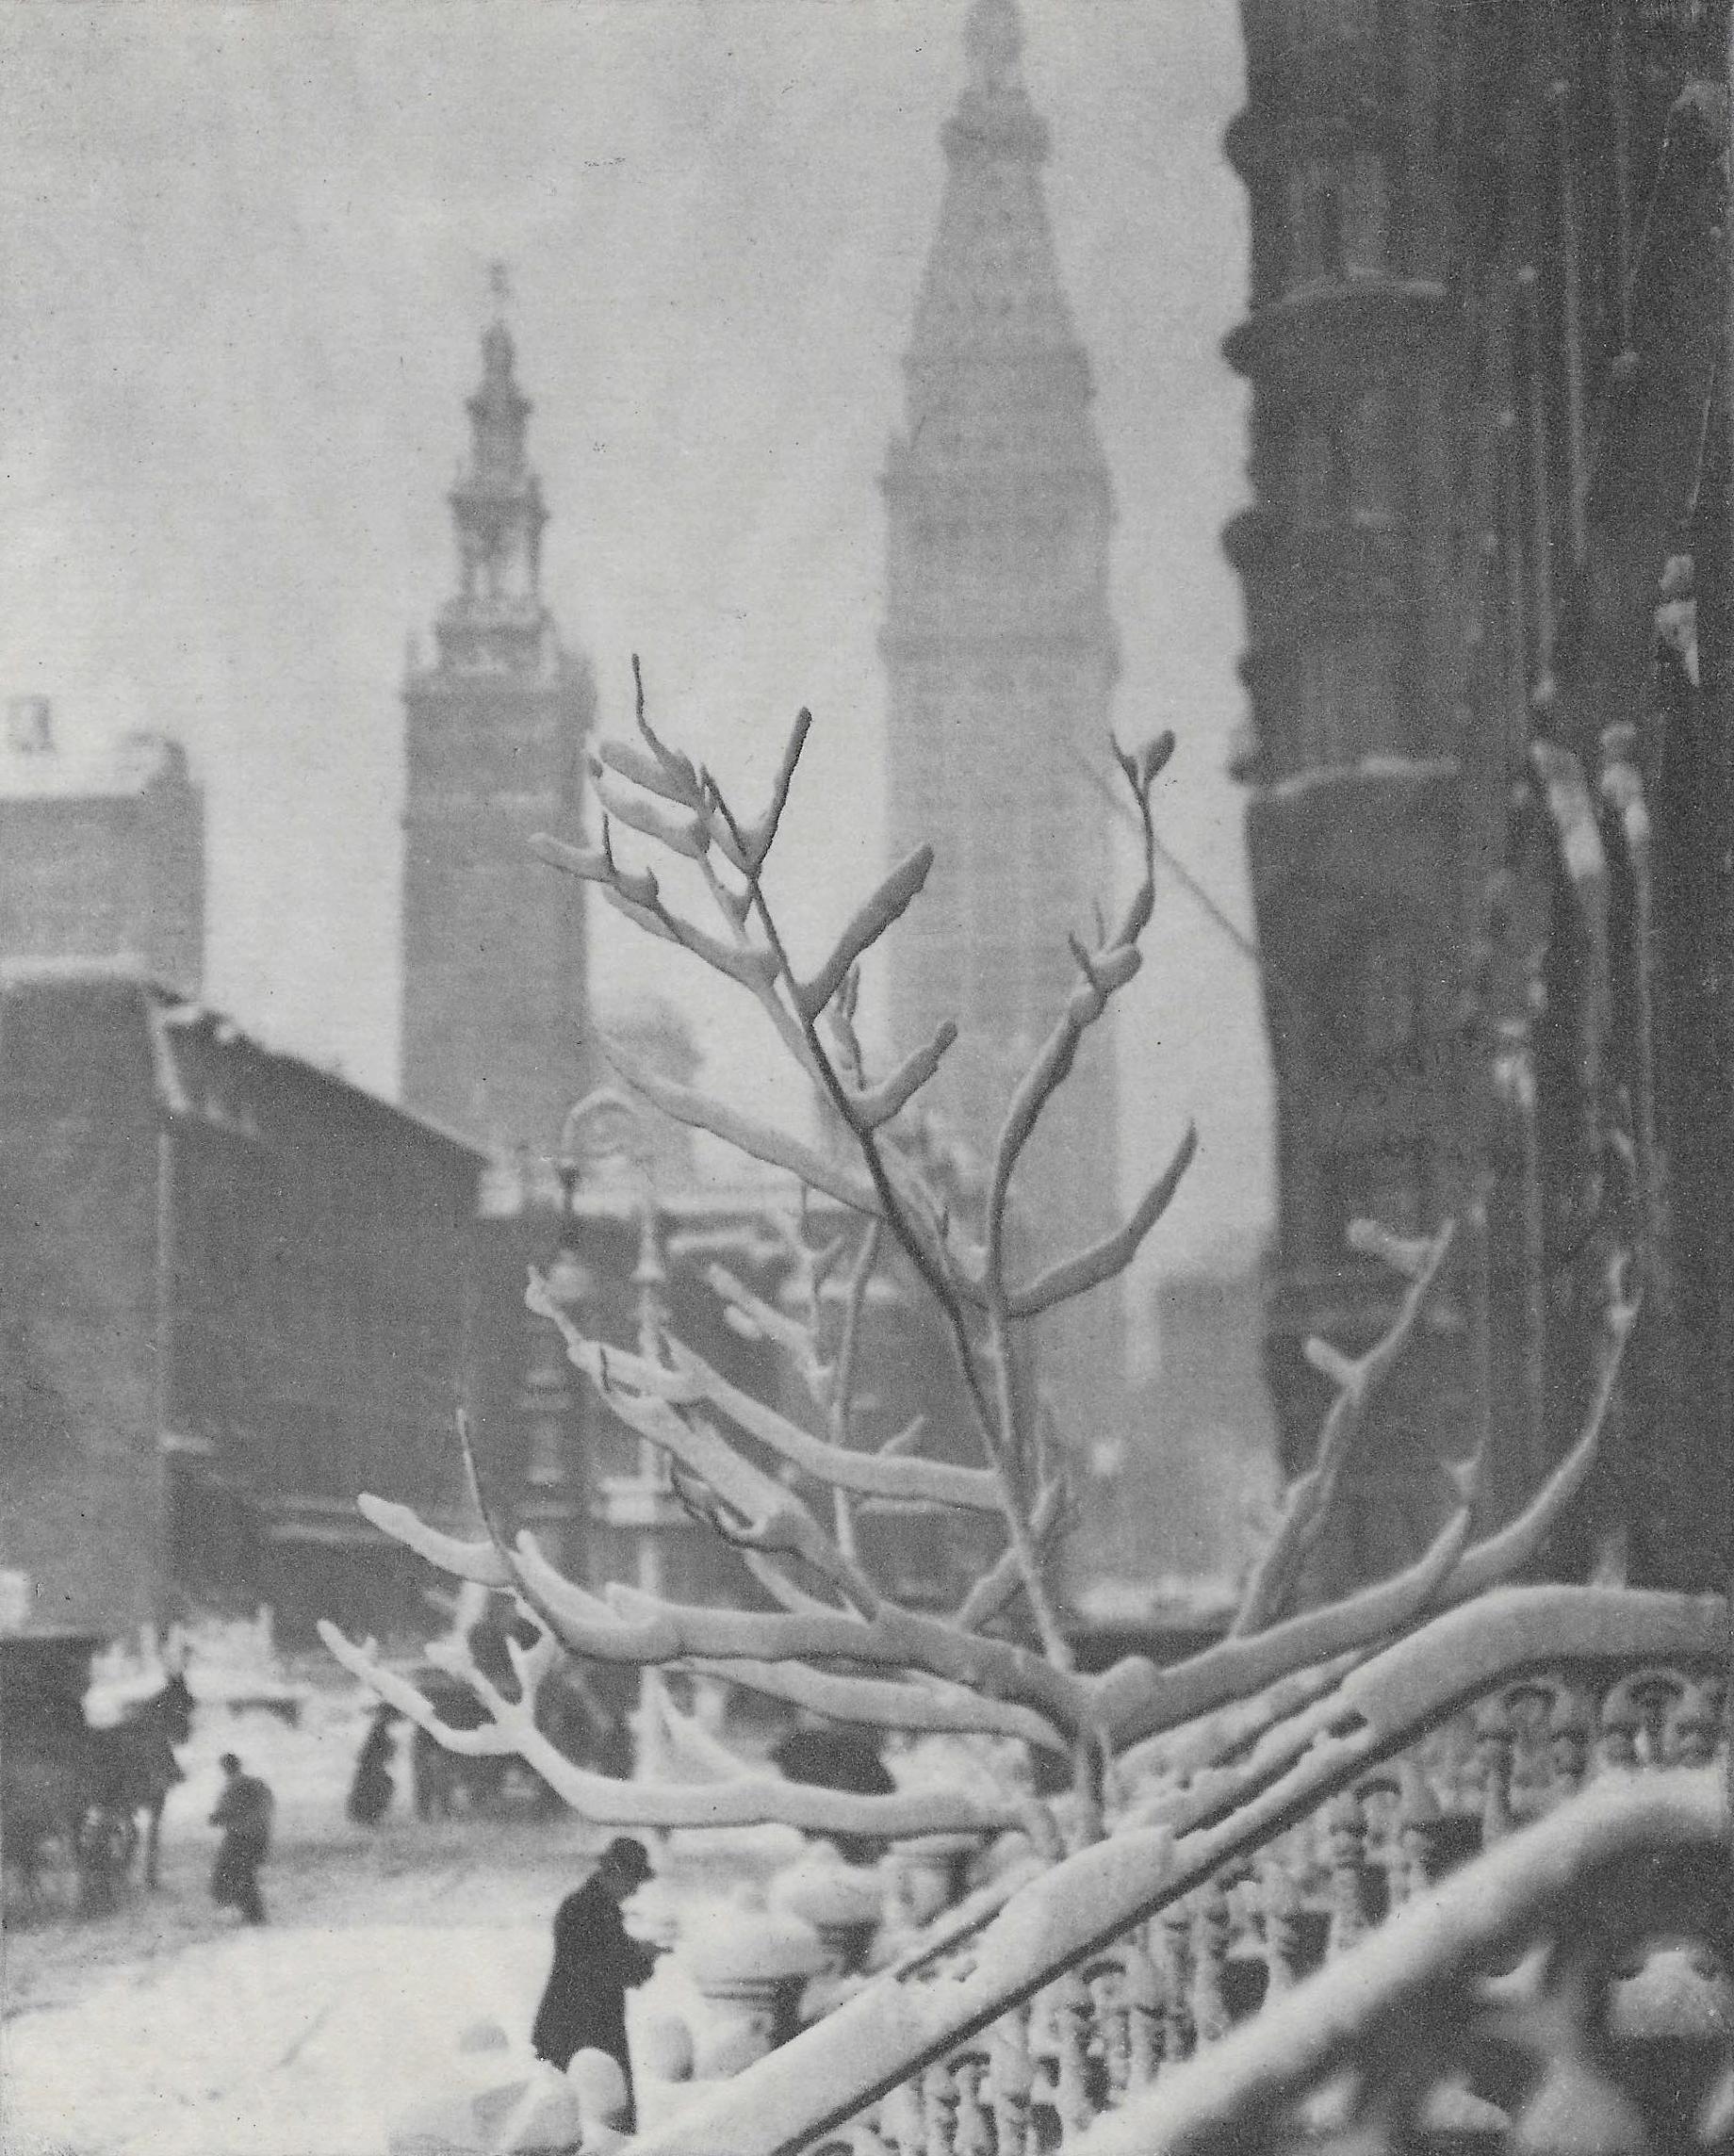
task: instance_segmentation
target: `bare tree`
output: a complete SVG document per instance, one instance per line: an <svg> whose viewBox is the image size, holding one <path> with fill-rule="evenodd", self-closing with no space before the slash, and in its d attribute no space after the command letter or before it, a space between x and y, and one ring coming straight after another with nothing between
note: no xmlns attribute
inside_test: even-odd
<svg viewBox="0 0 1734 2156"><path fill-rule="evenodd" d="M1008 1228L1019 1172L1087 1037L1137 972L1154 893L1153 790L1174 746L1170 734L1115 759L1141 850L1137 886L1120 913L1071 942L1077 980L992 1135L980 1203L959 1209L933 1171L921 1097L957 1037L950 1022L883 1074L873 1073L855 1025L861 964L920 897L934 855L919 847L866 897L813 972L798 972L764 880L811 720L799 714L762 812L743 817L712 774L660 740L646 719L640 683L636 739L604 744L595 765L604 821L596 849L542 839L545 858L591 883L644 933L684 949L755 1002L824 1104L822 1139L801 1137L610 1052L621 1079L662 1111L791 1176L843 1227L820 1248L796 1235L797 1308L775 1306L723 1269L710 1279L737 1323L774 1345L815 1406L814 1429L744 1390L677 1337L635 1354L587 1337L533 1275L530 1304L564 1331L569 1359L620 1421L658 1448L684 1499L741 1553L772 1607L690 1606L612 1581L598 1590L561 1576L530 1535L499 1532L464 1439L483 1539L453 1539L401 1505L362 1497L368 1518L450 1574L514 1597L535 1641L511 1649L518 1689L510 1697L452 1641L440 1656L476 1692L490 1719L474 1731L449 1728L413 1686L326 1625L327 1645L388 1701L454 1751L520 1756L597 1825L718 1826L777 1821L817 1833L886 1838L1022 1826L1047 1854L1095 1838L1127 1793L1116 1763L1172 1734L1191 1765L1235 1756L1261 1725L1256 1700L1285 1677L1368 1654L1402 1630L1530 1561L1592 1466L1636 1310L1617 1272L1610 1278L1604 1366L1580 1438L1517 1519L1470 1546L1480 1456L1459 1469L1461 1505L1419 1560L1394 1576L1321 1608L1295 1609L1308 1556L1331 1519L1356 1439L1381 1387L1432 1311L1452 1252L1453 1228L1415 1240L1361 1222L1350 1239L1404 1282L1389 1329L1357 1358L1315 1340L1308 1354L1335 1389L1314 1466L1296 1482L1226 1640L1169 1669L1132 1655L1099 1675L1075 1669L1048 1580L1068 1515L1066 1459L1020 1369L1031 1322L1121 1275L1165 1212L1195 1152L1193 1130L1113 1233L1036 1270L1021 1263ZM1001 1780L872 1797L794 1784L744 1765L664 1702L671 1747L694 1779L618 1780L584 1771L536 1728L536 1691L565 1655L633 1667L703 1674L849 1724L1015 1740L1067 1764L1071 1800L1049 1805ZM897 1252L930 1302L958 1372L969 1429L938 1446L919 1423L874 1449L857 1441L857 1376L869 1283L888 1252ZM1002 1550L948 1615L914 1609L892 1596L864 1558L856 1515L867 1504L992 1523ZM704 900L709 921L671 898L663 879L674 861ZM634 867L615 848L621 826L649 841L651 862Z"/></svg>

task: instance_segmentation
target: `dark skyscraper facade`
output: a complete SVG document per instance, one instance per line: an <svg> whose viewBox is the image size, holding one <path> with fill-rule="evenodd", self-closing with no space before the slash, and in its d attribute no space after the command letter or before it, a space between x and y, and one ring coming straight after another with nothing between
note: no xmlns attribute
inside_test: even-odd
<svg viewBox="0 0 1734 2156"><path fill-rule="evenodd" d="M513 338L499 319L483 336L483 381L468 401L471 451L450 498L457 545L458 588L437 615L433 664L413 667L404 688L406 768L402 902L401 1093L406 1105L486 1146L554 1150L566 1106L586 1089L586 957L581 886L536 862L529 843L538 830L570 830L580 817L585 737L594 720L595 690L588 663L564 648L541 593L541 540L548 514L525 449L529 402L517 385Z"/></svg>
<svg viewBox="0 0 1734 2156"><path fill-rule="evenodd" d="M1107 596L1111 487L1091 412L1091 374L1061 288L1040 176L1050 139L1021 76L1022 25L1011 0L976 0L966 20L967 83L943 133L947 180L905 360L906 419L887 461L888 600L882 644L889 673L889 823L895 856L931 840L938 858L924 895L900 930L892 1005L900 1050L914 1048L951 1017L961 1028L934 1093L957 1133L985 1160L1014 1083L1059 1013L1077 975L1066 934L1089 931L1092 904L1114 896L1111 815L1085 764L1108 771L1109 706L1119 662ZM1094 1239L1112 1222L1117 1192L1119 1115L1107 1028L1093 1039L1032 1152L1024 1186L1026 1235L1044 1259ZM1096 1558L1123 1425L1123 1311L1113 1284L1061 1315L1041 1344L1042 1384L1080 1464Z"/></svg>
<svg viewBox="0 0 1734 2156"><path fill-rule="evenodd" d="M1462 8L1432 0L1246 0L1249 101L1229 137L1251 205L1251 310L1228 350L1251 384L1251 506L1228 533L1247 591L1251 859L1279 1095L1280 1224L1270 1305L1269 1361L1290 1473L1309 1461L1328 1390L1302 1352L1309 1332L1365 1346L1392 1313L1392 1277L1345 1247L1357 1216L1409 1233L1454 1220L1458 1238L1437 1319L1387 1388L1353 1457L1351 1501L1317 1584L1342 1587L1414 1555L1461 1500L1448 1469L1487 1444L1478 1502L1484 1521L1509 1516L1571 1448L1594 1396L1611 1266L1643 1300L1613 1430L1577 1526L1606 1561L1654 1582L1724 1577L1728 1535L1731 808L1726 241L1726 6L1660 4Z"/></svg>

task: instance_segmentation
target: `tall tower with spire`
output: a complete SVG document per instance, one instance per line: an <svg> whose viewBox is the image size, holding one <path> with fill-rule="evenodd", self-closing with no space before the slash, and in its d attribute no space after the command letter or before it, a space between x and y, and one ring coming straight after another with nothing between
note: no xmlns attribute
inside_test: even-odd
<svg viewBox="0 0 1734 2156"><path fill-rule="evenodd" d="M514 342L503 317L504 278L494 273L495 314L482 339L483 382L468 400L470 453L450 498L457 546L458 587L437 614L432 664L412 657L404 688L406 776L402 897L401 1093L406 1104L487 1145L552 1151L567 1106L586 1089L586 956L581 886L540 866L530 852L534 832L572 826L580 814L584 738L595 715L595 688L588 663L563 647L539 587L546 506L525 452L529 401L517 384Z"/></svg>
<svg viewBox="0 0 1734 2156"><path fill-rule="evenodd" d="M1067 930L1088 931L1093 903L1112 900L1113 831L1093 771L1104 771L1118 647L1108 611L1109 479L1091 413L1091 373L1061 288L1040 177L1050 138L1022 78L1022 26L1012 0L973 0L963 33L969 79L942 135L948 175L905 363L907 420L892 441L884 482L889 513L888 601L882 645L889 672L889 823L895 856L931 839L938 856L925 896L906 923L892 1002L899 1047L912 1047L954 1016L961 1033L942 1072L939 1097L958 1135L985 1158L1013 1084L1076 984ZM1123 1422L1124 1322L1117 1286L1104 1287L1067 1314L1041 1344L1041 1383L1076 1460L1091 1569L1113 1564L1113 1476ZM1116 1208L1118 1114L1111 1040L1096 1037L1039 1137L1024 1181L1024 1231L1042 1258L1096 1238Z"/></svg>

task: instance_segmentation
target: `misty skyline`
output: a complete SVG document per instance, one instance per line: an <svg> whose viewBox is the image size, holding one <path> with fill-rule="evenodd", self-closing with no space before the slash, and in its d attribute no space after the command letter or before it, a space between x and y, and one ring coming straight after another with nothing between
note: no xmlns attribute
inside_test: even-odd
<svg viewBox="0 0 1734 2156"><path fill-rule="evenodd" d="M899 368L943 177L938 130L961 84L961 4L817 0L483 8L13 9L4 27L15 291L5 394L10 612L0 666L7 693L50 693L70 743L141 723L182 735L207 790L210 839L209 998L279 1043L394 1092L402 655L452 586L447 489L464 446L491 259L506 260L533 457L551 510L545 588L564 638L595 661L604 727L630 723L630 653L643 652L656 715L677 740L750 791L804 702L817 718L782 893L814 944L882 866L881 467L903 396ZM1025 0L1027 81L1055 138L1047 181L1063 281L1096 373L1099 422L1115 488L1114 610L1124 658L1115 724L1128 740L1171 723L1182 738L1163 828L1237 919L1247 922L1239 791L1221 769L1240 707L1238 600L1217 534L1241 496L1242 400L1217 347L1245 303L1243 206L1219 141L1241 88L1235 11L1115 0ZM1155 1239L1157 1266L1249 1247L1267 1215L1268 1086L1251 972L1171 881L1165 882L1144 976L1122 1004L1123 1176L1138 1181L1192 1110L1205 1138L1193 1184ZM655 965L598 921L598 997L646 976L695 1011L712 1075L736 1092L760 1081L725 1003L672 965Z"/></svg>

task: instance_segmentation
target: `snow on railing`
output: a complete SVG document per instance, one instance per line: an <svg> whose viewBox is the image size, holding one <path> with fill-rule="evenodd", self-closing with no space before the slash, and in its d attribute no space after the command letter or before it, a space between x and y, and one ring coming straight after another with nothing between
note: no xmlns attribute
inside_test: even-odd
<svg viewBox="0 0 1734 2156"><path fill-rule="evenodd" d="M1140 2093L1073 2143L1073 2156L1187 2156L1229 2149L1240 2156L1349 2147L1372 2156L1470 2136L1479 2147L1509 2132L1522 2149L1683 2149L1723 2148L1734 2120L1734 1994L1726 1870L1730 1821L1726 1776L1703 1767L1642 1775L1611 1774L1418 1897L1351 1954L1332 1964L1209 2051Z"/></svg>
<svg viewBox="0 0 1734 2156"><path fill-rule="evenodd" d="M640 2136L637 2156L1021 2156L1073 2145L1102 2115L1130 2103L1166 2071L1222 2040L1235 2024L1429 1888L1434 1871L1562 1804L1589 1781L1621 1781L1636 1771L1709 1762L1725 1741L1721 1677L1728 1618L1722 1599L1606 1589L1538 1586L1500 1590L1447 1615L1346 1674L1326 1695L1267 1730L1233 1768L1200 1773L1128 1819L1120 1831L1021 1886L990 1923L946 1953L904 1963L784 2047Z"/></svg>

